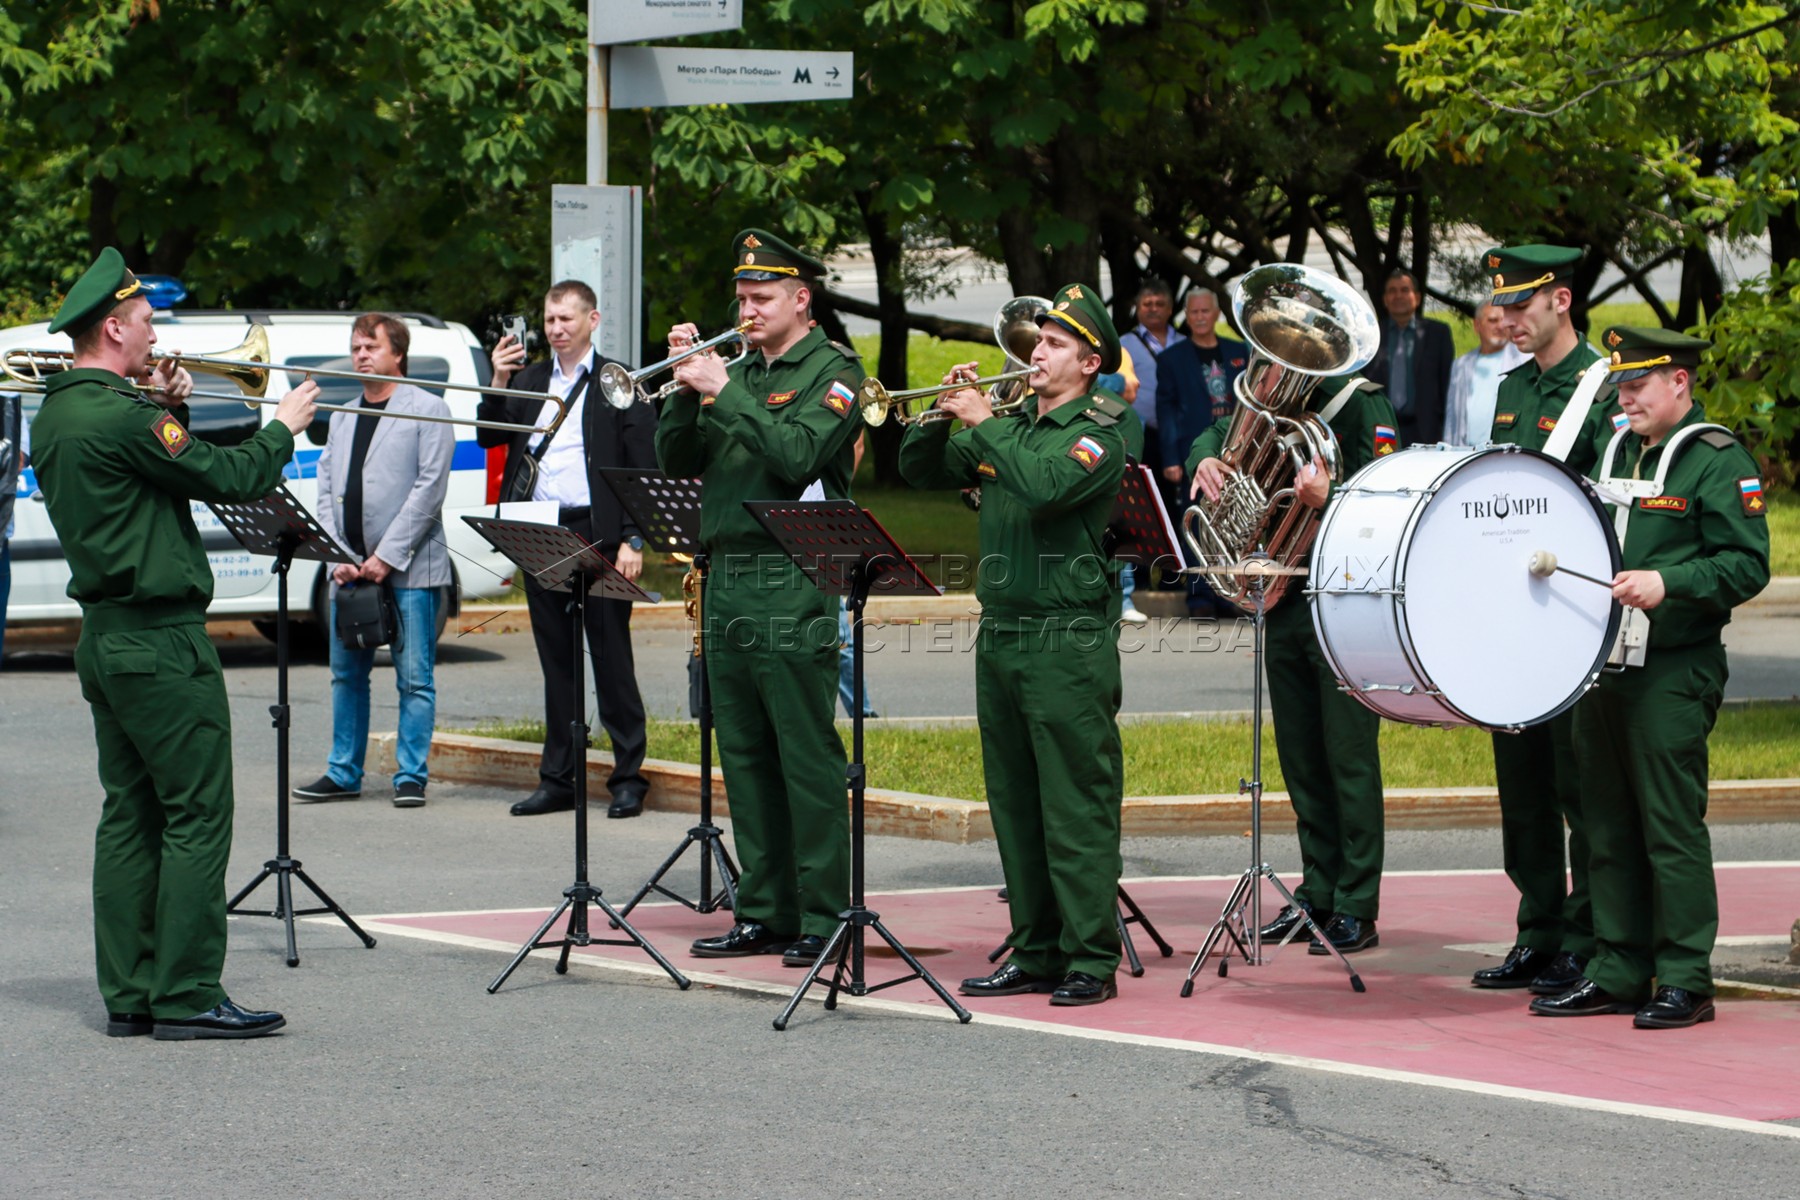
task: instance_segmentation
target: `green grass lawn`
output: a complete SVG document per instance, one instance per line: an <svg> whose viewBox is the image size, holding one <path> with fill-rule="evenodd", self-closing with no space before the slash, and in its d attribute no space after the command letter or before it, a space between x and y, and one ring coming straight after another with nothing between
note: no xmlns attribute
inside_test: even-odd
<svg viewBox="0 0 1800 1200"><path fill-rule="evenodd" d="M1249 769L1250 747L1248 720L1217 722L1180 721L1128 723L1122 726L1125 761L1125 794L1135 796L1231 793ZM984 799L979 732L972 726L923 728L870 728L866 734L866 757L874 787L979 801ZM1490 734L1476 729L1436 730L1383 722L1380 737L1384 784L1390 788L1495 786ZM1800 702L1760 702L1725 706L1710 741L1713 779L1790 778L1800 773ZM695 722L652 719L648 726L649 757L682 762L698 762L698 726ZM486 722L468 733L542 742L542 721ZM1270 792L1284 789L1272 737L1265 728L1264 785Z"/></svg>

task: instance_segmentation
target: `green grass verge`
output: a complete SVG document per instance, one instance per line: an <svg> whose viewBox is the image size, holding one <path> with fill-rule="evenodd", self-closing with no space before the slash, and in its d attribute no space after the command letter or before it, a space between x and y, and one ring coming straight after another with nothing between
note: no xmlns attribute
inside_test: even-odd
<svg viewBox="0 0 1800 1200"><path fill-rule="evenodd" d="M1130 722L1122 726L1126 794L1140 796L1230 793L1249 766L1248 721ZM871 781L882 788L979 801L985 798L978 730L971 726L921 728L870 727L865 736ZM1384 784L1389 788L1494 787L1491 736L1476 729L1436 730L1383 722L1380 741ZM1800 702L1760 702L1725 706L1710 740L1712 779L1792 778L1800 773L1795 747L1800 744ZM698 726L695 722L652 719L648 726L649 757L682 762L698 762ZM545 729L541 721L485 722L467 733L541 743ZM1265 738L1264 787L1275 792L1284 786L1271 735Z"/></svg>

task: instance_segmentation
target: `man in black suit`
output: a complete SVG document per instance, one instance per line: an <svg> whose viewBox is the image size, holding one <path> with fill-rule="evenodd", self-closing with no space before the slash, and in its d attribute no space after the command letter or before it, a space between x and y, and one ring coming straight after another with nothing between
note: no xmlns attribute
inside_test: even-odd
<svg viewBox="0 0 1800 1200"><path fill-rule="evenodd" d="M553 436L478 429L481 447L508 446L501 496L558 503L558 522L590 541L630 580L642 573L643 538L599 473L604 468L656 469L653 405L639 402L618 410L601 397L595 376L605 362L591 343L600 321L595 294L587 284L571 280L556 283L544 297L544 331L553 353L550 361L523 367L525 347L508 336L493 351L494 386L551 393L568 400L569 413ZM645 712L636 679L630 634L631 603L592 597L585 608L585 629L598 693L600 722L611 742L615 763L607 785L612 798L607 816L615 818L638 816L649 784L640 771L646 750ZM536 815L572 809L574 770L585 760L585 748L572 744L574 640L567 593L547 592L527 577L524 584L545 687L546 737L537 790L511 807L512 815ZM555 405L520 398L484 396L477 411L482 420L543 425L556 413ZM519 475L536 468L528 494Z"/></svg>
<svg viewBox="0 0 1800 1200"><path fill-rule="evenodd" d="M1384 387L1398 416L1400 444L1407 446L1434 444L1442 439L1452 363L1455 357L1452 333L1447 323L1418 315L1423 297L1417 279L1407 270L1394 270L1386 280L1383 299L1388 316L1382 322L1380 353L1362 374Z"/></svg>

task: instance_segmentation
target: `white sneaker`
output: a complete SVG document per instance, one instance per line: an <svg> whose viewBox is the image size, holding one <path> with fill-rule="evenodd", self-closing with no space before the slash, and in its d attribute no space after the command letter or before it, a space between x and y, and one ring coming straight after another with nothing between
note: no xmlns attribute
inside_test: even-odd
<svg viewBox="0 0 1800 1200"><path fill-rule="evenodd" d="M1120 616L1121 621L1129 624L1141 626L1149 623L1149 617L1133 606L1127 606L1122 608Z"/></svg>

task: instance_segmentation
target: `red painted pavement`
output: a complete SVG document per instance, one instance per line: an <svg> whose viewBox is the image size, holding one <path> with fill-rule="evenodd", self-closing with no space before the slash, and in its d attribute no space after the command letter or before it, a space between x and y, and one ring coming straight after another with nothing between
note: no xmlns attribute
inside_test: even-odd
<svg viewBox="0 0 1800 1200"><path fill-rule="evenodd" d="M1200 1043L1589 1098L1764 1121L1800 1118L1800 1005L1788 1001L1724 1000L1716 1022L1680 1031L1635 1031L1628 1016L1550 1019L1528 1016L1526 992L1473 990L1467 976L1495 959L1448 946L1510 942L1516 894L1503 874L1391 875L1384 879L1380 947L1351 957L1369 991L1356 995L1336 961L1290 944L1270 964L1252 968L1235 958L1223 980L1209 962L1189 999L1178 996L1184 973L1234 880L1158 880L1129 883L1127 888L1177 953L1161 959L1146 935L1131 927L1148 972L1137 980L1120 970L1118 1000L1086 1008L1052 1008L1041 995L963 1001L977 1015L993 1013L1080 1028ZM985 956L1007 933L1005 906L986 888L870 896L883 922L951 990L962 977L988 973ZM771 956L707 961L686 953L691 939L726 929L730 918L664 904L633 911L632 923L684 972L796 987L802 975ZM1800 904L1800 865L1720 867L1721 936L1757 935L1781 941ZM379 919L382 925L480 938L516 948L543 921L547 909L518 913L469 913ZM899 973L897 962L873 934L866 978L877 984ZM911 981L878 995L947 1012L920 981ZM648 965L652 961L636 947L589 947L575 952ZM552 952L539 951L518 968L521 974L551 970ZM794 1020L831 1019L816 1006L802 1008ZM1273 890L1265 889L1265 919L1274 911ZM606 897L620 903L631 891L621 886ZM676 874L677 888L696 883Z"/></svg>

